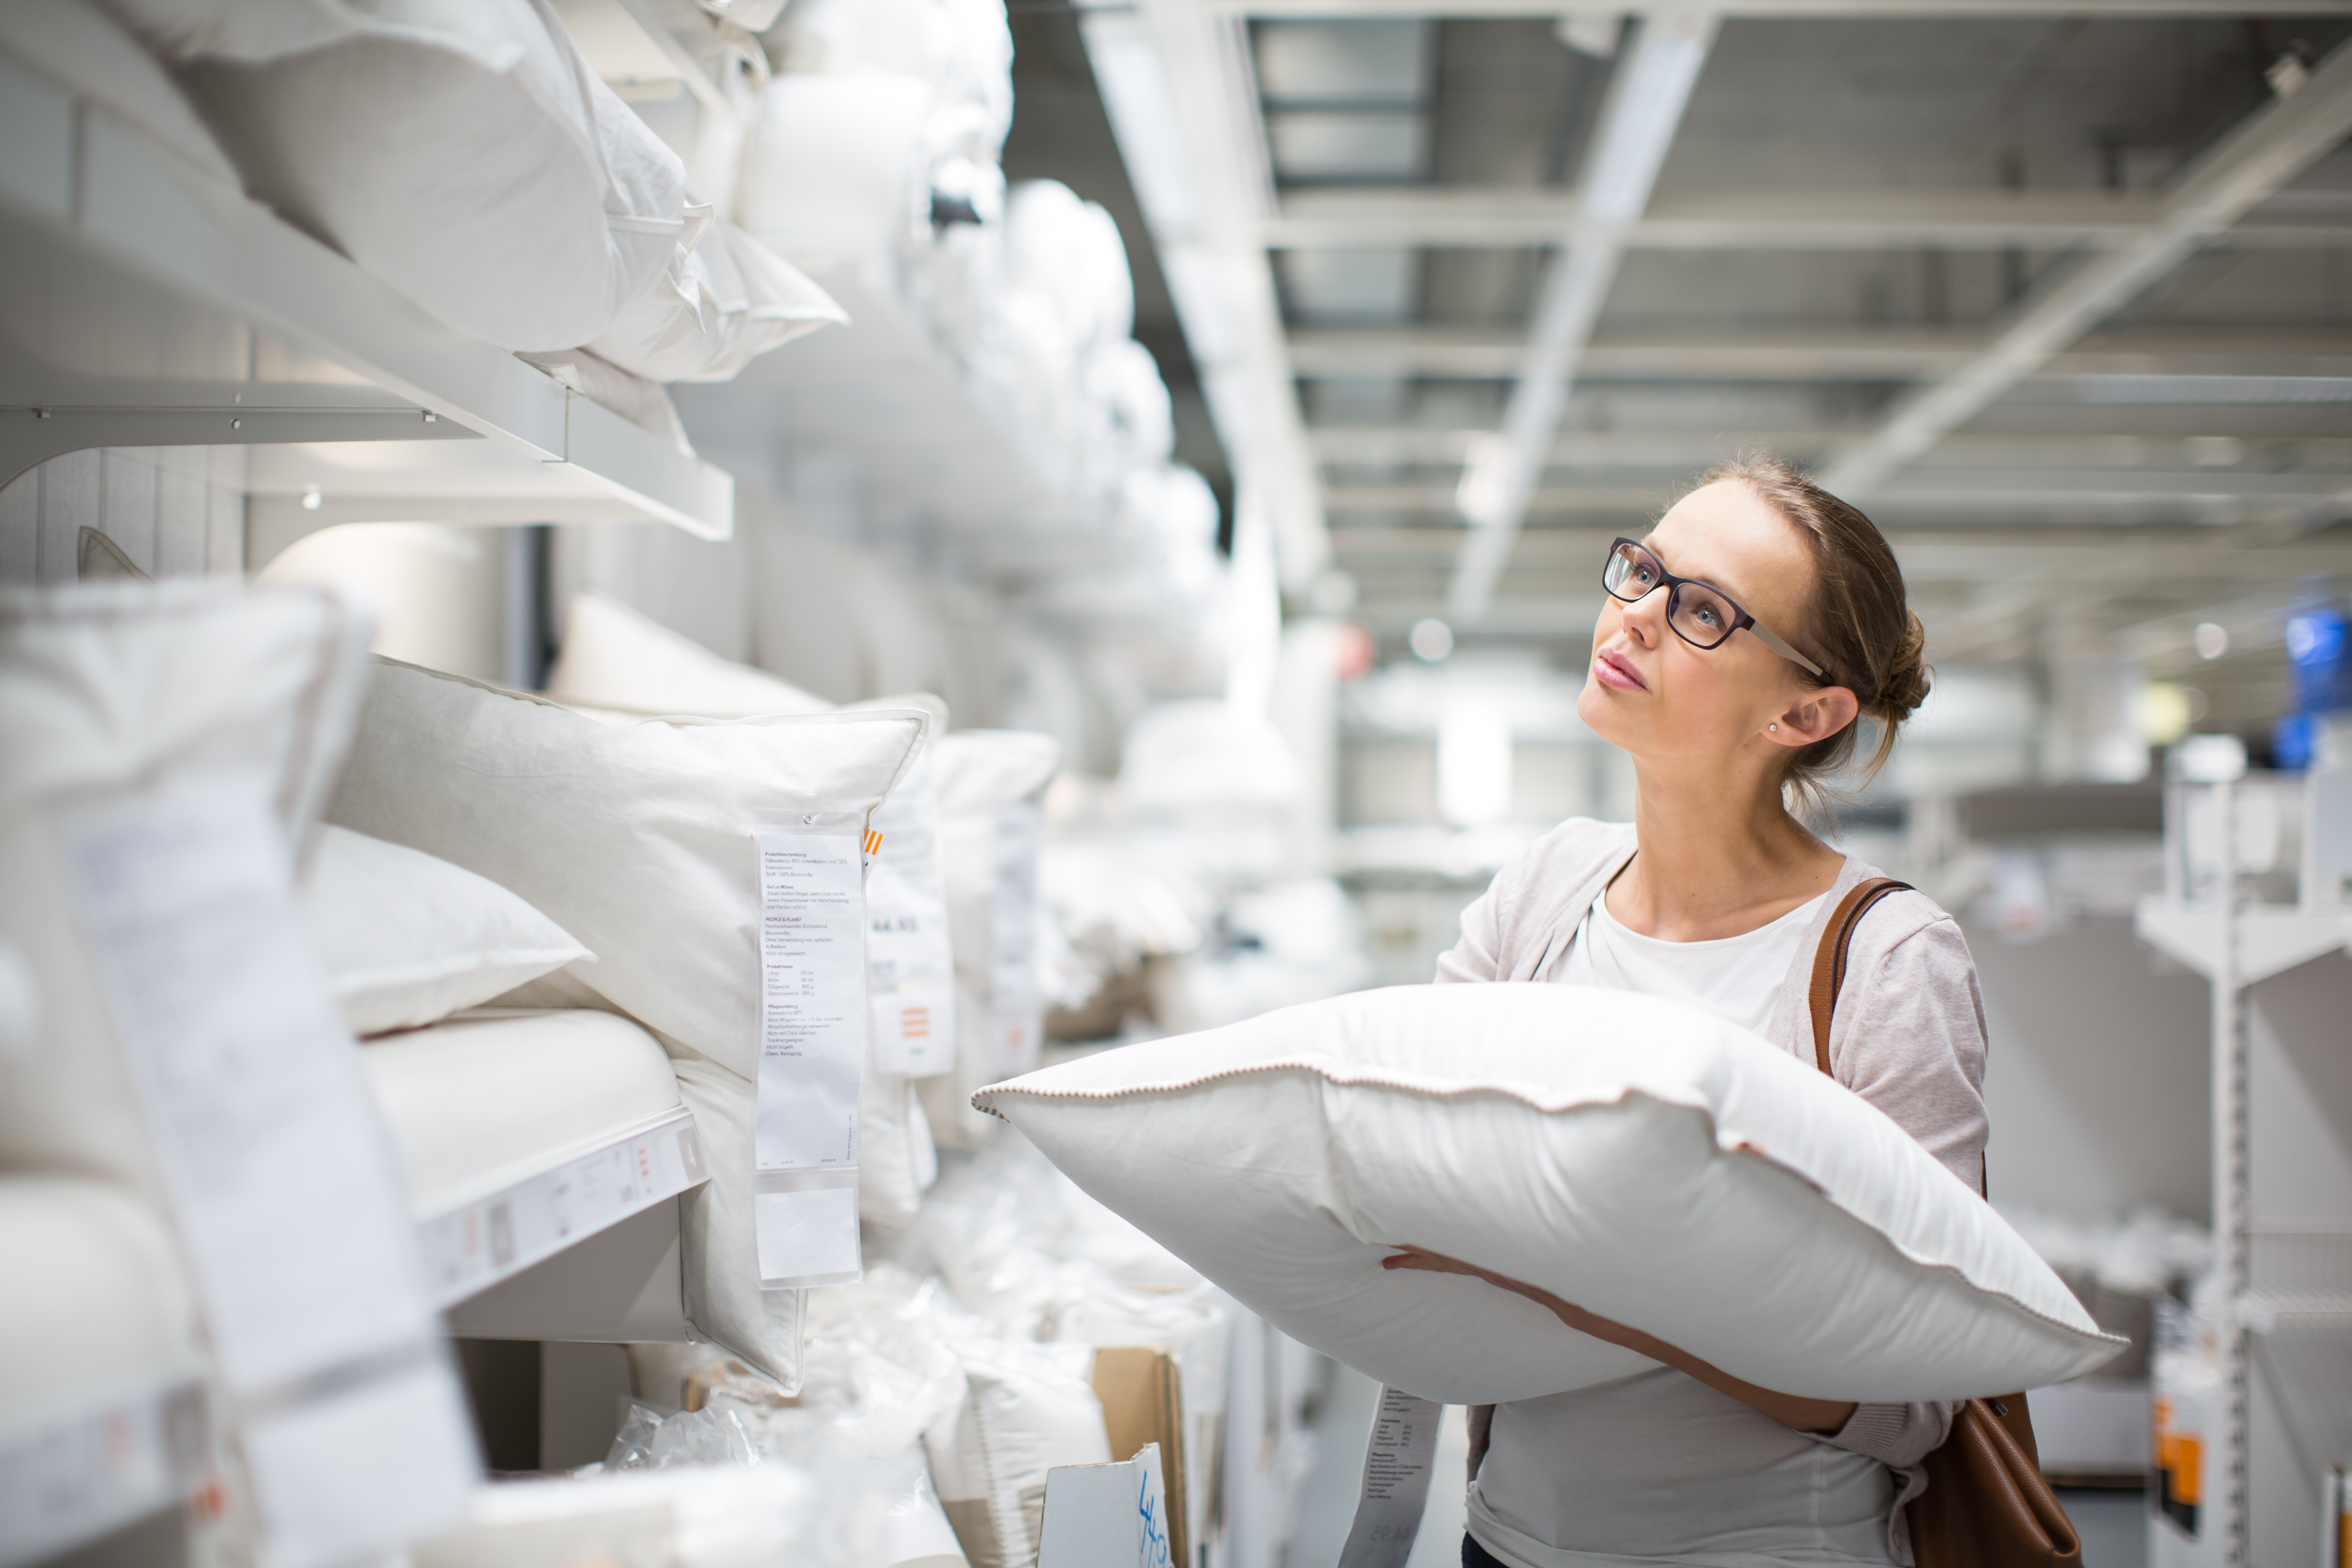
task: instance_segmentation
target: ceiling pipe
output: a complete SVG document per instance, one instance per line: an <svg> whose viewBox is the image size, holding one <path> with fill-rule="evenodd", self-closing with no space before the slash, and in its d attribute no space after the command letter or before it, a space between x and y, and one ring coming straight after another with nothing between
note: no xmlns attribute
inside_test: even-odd
<svg viewBox="0 0 2352 1568"><path fill-rule="evenodd" d="M2352 43L2340 46L2294 90L2254 112L2189 165L2162 203L2158 219L2126 245L2087 259L2027 303L1987 347L1953 373L1906 395L1876 430L1835 456L1820 476L1821 484L1849 500L1864 497L2027 378L2335 146L2352 132Z"/></svg>
<svg viewBox="0 0 2352 1568"><path fill-rule="evenodd" d="M1548 452L1557 434L1580 358L1615 279L1628 230L1640 218L1719 24L1711 13L1660 12L1642 17L1632 47L1620 53L1578 188L1576 237L1549 261L1517 379L1506 408L1502 430L1475 452L1456 492L1457 508L1470 525L1448 596L1449 610L1458 622L1475 621L1489 608Z"/></svg>

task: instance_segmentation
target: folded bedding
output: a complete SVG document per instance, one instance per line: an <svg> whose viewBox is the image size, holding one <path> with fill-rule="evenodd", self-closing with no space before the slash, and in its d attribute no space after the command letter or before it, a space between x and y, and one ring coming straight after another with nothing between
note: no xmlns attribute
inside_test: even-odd
<svg viewBox="0 0 2352 1568"><path fill-rule="evenodd" d="M678 1113L682 1102L668 1057L645 1029L616 1015L593 1010L473 1014L426 1028L380 1037L362 1048L363 1071L400 1157L415 1210L421 1219L436 1215L558 1166Z"/></svg>

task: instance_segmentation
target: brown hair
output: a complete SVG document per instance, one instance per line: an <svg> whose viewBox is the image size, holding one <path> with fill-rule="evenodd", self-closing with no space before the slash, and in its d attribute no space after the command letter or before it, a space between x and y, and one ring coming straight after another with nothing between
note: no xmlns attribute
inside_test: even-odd
<svg viewBox="0 0 2352 1568"><path fill-rule="evenodd" d="M1924 662L1924 627L1907 605L1905 584L1894 552L1878 529L1860 510L1813 483L1784 461L1767 454L1747 453L1706 471L1699 484L1738 481L1799 531L1811 548L1816 582L1803 621L1791 640L1829 671L1820 685L1843 685L1855 693L1862 716L1879 721L1879 739L1861 774L1865 782L1883 767L1894 747L1898 727L1927 696L1933 673ZM1848 766L1856 749L1858 721L1794 754L1786 781L1799 795L1817 800L1825 794L1828 778Z"/></svg>

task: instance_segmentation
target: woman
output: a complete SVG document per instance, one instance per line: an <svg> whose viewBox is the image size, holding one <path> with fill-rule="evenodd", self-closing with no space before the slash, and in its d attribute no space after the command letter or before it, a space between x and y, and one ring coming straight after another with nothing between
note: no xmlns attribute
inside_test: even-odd
<svg viewBox="0 0 2352 1568"><path fill-rule="evenodd" d="M1580 714L1594 732L1632 756L1637 784L1633 825L1570 819L1514 859L1463 916L1461 942L1439 960L1439 981L1534 981L1642 990L1699 1004L1812 1062L1807 986L1822 931L1847 889L1878 874L1810 833L1785 807L1852 759L1859 716L1879 722L1874 770L1927 689L1919 630L1889 547L1866 518L1773 459L1748 458L1714 469L1642 540L1614 546ZM1920 1460L1944 1440L1956 1405L1870 1405L1803 1398L1749 1385L1677 1349L1528 1287L1488 1273L1490 1282L1536 1298L1571 1328L1643 1352L1660 1367L1593 1388L1476 1411L1465 1568L1585 1568L1624 1563L1910 1563L1900 1505L1921 1486ZM1881 900L1858 925L1829 1046L1833 1076L1896 1121L1973 1191L1982 1173L1984 1025L1971 959L1955 922L1924 895L1901 891ZM1416 1247L1388 1260L1390 1268L1483 1272Z"/></svg>

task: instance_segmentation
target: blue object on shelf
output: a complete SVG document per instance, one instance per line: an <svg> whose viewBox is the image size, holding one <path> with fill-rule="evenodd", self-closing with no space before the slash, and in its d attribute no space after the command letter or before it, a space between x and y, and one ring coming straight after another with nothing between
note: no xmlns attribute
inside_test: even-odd
<svg viewBox="0 0 2352 1568"><path fill-rule="evenodd" d="M2321 607L2297 614L2287 621L2285 639L2297 714L2312 714L2352 707L2352 660L2347 660L2347 618L2341 610Z"/></svg>
<svg viewBox="0 0 2352 1568"><path fill-rule="evenodd" d="M2281 718L2274 726L2273 742L2273 766L2283 770L2302 771L2310 767L2315 754L2319 737L2320 717L2310 712L2298 712Z"/></svg>

